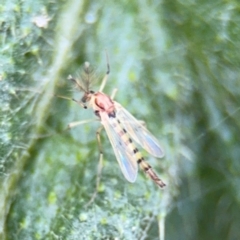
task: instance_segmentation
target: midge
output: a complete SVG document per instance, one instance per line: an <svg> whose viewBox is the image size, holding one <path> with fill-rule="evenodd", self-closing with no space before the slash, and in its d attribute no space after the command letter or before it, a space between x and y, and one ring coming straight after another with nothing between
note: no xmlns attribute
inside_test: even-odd
<svg viewBox="0 0 240 240"><path fill-rule="evenodd" d="M140 145L148 152L155 157L159 157L160 158L164 156L164 152L157 139L145 128L141 122L136 119L125 109L117 102L113 100L116 92L115 89L110 97L102 92L106 84L110 72L110 68L107 57L107 71L105 76L102 81L99 91L97 92L90 90L91 78L90 64L86 61L84 68L84 74L81 78L81 82L71 76L67 78L74 82L77 88L84 92L84 94L81 100L72 99L85 109L89 107L92 108L95 114L99 119L102 125L97 132L97 136L100 154L100 161L101 163L103 154L100 139L100 133L103 126L106 131L108 137L110 141L118 162L121 170L125 178L130 182L135 182L137 175L139 165L144 172L160 187L163 188L165 184L157 175L152 168L144 159L134 142ZM70 124L69 128L88 122L87 120ZM97 185L98 187L99 180L97 180Z"/></svg>

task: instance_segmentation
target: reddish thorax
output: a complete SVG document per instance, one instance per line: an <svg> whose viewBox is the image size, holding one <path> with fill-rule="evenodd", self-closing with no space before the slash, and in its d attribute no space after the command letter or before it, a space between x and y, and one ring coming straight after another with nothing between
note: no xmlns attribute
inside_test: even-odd
<svg viewBox="0 0 240 240"><path fill-rule="evenodd" d="M108 114L110 114L114 112L115 108L114 103L110 97L101 92L97 92L93 94L91 101L92 106L95 111L106 112Z"/></svg>

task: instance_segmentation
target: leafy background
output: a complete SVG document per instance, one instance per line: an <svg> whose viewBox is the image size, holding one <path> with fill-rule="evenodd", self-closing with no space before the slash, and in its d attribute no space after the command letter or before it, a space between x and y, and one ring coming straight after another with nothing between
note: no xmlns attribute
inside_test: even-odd
<svg viewBox="0 0 240 240"><path fill-rule="evenodd" d="M236 1L171 1L98 1L12 1L3 0L0 4L1 47L0 64L0 142L0 235L1 239L184 239L238 239L240 222L239 211L240 193L239 189L240 123L240 85L239 72L240 60L239 49L240 2ZM106 70L105 48L110 58L111 74L105 92L110 94L114 88L118 88L117 100L138 118L144 120L149 128L163 144L166 154L163 160L155 159L144 153L147 159L167 184L165 190L160 190L140 172L135 184L130 184L123 177L106 136L103 131L104 163L100 187L94 203L85 207L95 189L98 160L97 140L94 135L100 123L90 123L64 132L68 123L93 117L91 110L85 111L73 102L54 97L54 94L80 98L81 94L75 91L66 79L69 74L76 75L86 59L91 63L97 76L92 90L97 90Z"/></svg>

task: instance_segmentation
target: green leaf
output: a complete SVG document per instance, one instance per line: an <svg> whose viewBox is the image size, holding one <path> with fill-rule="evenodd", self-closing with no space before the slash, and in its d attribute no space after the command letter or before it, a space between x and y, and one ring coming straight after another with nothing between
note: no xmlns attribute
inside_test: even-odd
<svg viewBox="0 0 240 240"><path fill-rule="evenodd" d="M13 1L0 2L1 49L0 66L0 210L0 239L193 239L237 239L239 235L239 195L240 117L239 44L240 4L236 1L103 1ZM160 189L140 171L134 184L127 182L121 172L106 134L102 131L101 138L104 152L101 179L97 189L99 155L96 132L101 122L90 122L67 131L68 123L96 117L91 109L82 109L76 102L56 97L63 96L80 100L82 96L67 79L69 75L78 76L86 60L93 66L95 79L92 83L92 90L97 91L107 70L106 51L109 57L110 75L104 92L110 96L114 88L119 89L115 99L137 118L144 121L147 127L161 141L166 153L164 159L155 159L143 151L145 158L167 185L164 189ZM92 204L87 205L95 191L96 195Z"/></svg>

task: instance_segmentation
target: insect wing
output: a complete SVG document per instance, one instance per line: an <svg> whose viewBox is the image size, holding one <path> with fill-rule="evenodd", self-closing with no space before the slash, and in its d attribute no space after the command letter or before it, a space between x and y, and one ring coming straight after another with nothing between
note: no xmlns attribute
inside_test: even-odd
<svg viewBox="0 0 240 240"><path fill-rule="evenodd" d="M147 151L152 155L160 158L164 156L164 152L158 141L144 126L125 109L118 103L114 102L116 110L116 115L120 120L124 127L132 138L139 144Z"/></svg>
<svg viewBox="0 0 240 240"><path fill-rule="evenodd" d="M107 113L105 112L100 112L101 123L102 123L105 129L112 146L113 149L122 172L126 179L130 182L135 182L137 176L138 168L137 161L135 158L134 154L132 154L129 150L128 146L124 141L121 136L116 130L116 124L119 124L118 123L115 117L109 117Z"/></svg>

